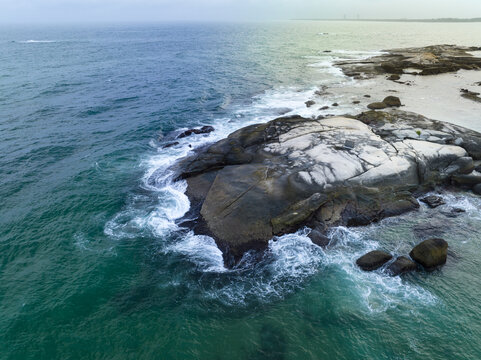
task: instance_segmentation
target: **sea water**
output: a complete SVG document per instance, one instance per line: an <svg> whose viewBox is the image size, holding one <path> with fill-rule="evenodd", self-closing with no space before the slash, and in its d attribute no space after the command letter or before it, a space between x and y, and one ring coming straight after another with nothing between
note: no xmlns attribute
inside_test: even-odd
<svg viewBox="0 0 481 360"><path fill-rule="evenodd" d="M146 24L140 25L4 26L0 27L0 359L481 359L481 249L481 198L465 192L443 193L446 204L434 210L422 205L419 211L360 228L332 228L329 245L324 250L309 242L307 228L272 240L264 254L248 253L234 269L224 268L221 253L212 238L195 234L180 222L190 209L185 182L174 182L170 167L179 159L243 126L268 121L282 114L319 115L319 107L337 102L340 106L329 109L332 114L358 113L363 109L344 98L341 90L329 93L330 87L356 86L355 81L345 77L332 63L337 60L367 58L389 48L438 44L481 45L481 24L348 22L289 22L264 24ZM365 274L354 265L357 257L378 247L396 254L405 254L426 236L442 236L451 244L447 265L432 273L415 273L400 277L388 277L382 270ZM215 132L174 140L181 130L211 124ZM303 104L325 86L329 88L312 108ZM452 208L466 211L453 218ZM180 143L165 149L164 145L175 140ZM480 116L473 114L473 129Z"/></svg>

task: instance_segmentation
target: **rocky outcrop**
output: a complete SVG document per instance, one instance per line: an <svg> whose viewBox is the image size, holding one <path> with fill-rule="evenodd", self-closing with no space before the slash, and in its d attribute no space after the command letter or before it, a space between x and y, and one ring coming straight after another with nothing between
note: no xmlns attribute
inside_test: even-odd
<svg viewBox="0 0 481 360"><path fill-rule="evenodd" d="M431 208L435 208L437 207L445 204L445 202L442 197L434 195L429 195L431 196L427 196L421 199L421 201L428 205Z"/></svg>
<svg viewBox="0 0 481 360"><path fill-rule="evenodd" d="M448 244L445 240L438 238L432 238L424 241L414 247L410 253L411 258L422 265L426 270L431 270L438 266L442 265L446 263L447 255Z"/></svg>
<svg viewBox="0 0 481 360"><path fill-rule="evenodd" d="M481 69L481 58L473 56L468 52L481 50L479 47L463 47L451 45L436 45L418 48L410 48L385 50L385 54L367 59L346 61L336 63L343 71L347 76L355 77L370 78L377 75L400 75L406 73L418 75L432 75L458 71L462 69L467 70L477 70ZM390 80L399 80L398 76L392 76Z"/></svg>
<svg viewBox="0 0 481 360"><path fill-rule="evenodd" d="M466 163L481 158L481 135L467 129L428 119L416 114L391 109L387 112L371 111L363 113L355 118L337 117L315 120L295 116L279 118L267 123L249 126L234 132L225 139L200 150L196 155L181 160L176 169L179 179L186 179L188 186L187 194L200 210L199 219L202 224L196 231L211 235L224 252L226 264L231 265L240 259L246 250L265 248L272 237L294 231L305 225L322 232L332 226L345 225L363 225L419 208L416 195L437 185L450 183L466 172Z"/></svg>
<svg viewBox="0 0 481 360"><path fill-rule="evenodd" d="M388 96L381 102L375 102L368 105L367 107L372 110L379 110L384 109L388 107L399 107L401 106L401 102L399 98L394 96Z"/></svg>
<svg viewBox="0 0 481 360"><path fill-rule="evenodd" d="M357 259L356 263L362 270L367 271L371 271L375 270L379 268L392 259L392 255L383 251L375 250L368 253Z"/></svg>
<svg viewBox="0 0 481 360"><path fill-rule="evenodd" d="M195 128L186 130L181 133L177 136L178 139L190 136L196 134L206 134L211 132L215 130L214 129L212 126L203 126L200 128Z"/></svg>

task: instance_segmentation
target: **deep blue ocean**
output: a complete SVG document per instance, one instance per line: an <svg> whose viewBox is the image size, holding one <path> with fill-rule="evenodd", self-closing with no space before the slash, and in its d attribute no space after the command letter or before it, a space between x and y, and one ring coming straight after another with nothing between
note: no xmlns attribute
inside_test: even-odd
<svg viewBox="0 0 481 360"><path fill-rule="evenodd" d="M324 85L339 86L348 81L332 64L333 60L367 57L387 48L445 43L481 46L480 24L427 24L332 22L290 22L263 24L183 24L23 26L0 26L0 359L481 359L481 247L481 199L467 193L444 193L447 204L435 211L426 209L362 229L334 228L330 247L324 250L312 244L302 230L273 241L260 261L247 258L236 269L224 269L220 252L211 238L196 235L178 222L190 208L183 182L173 183L169 166L198 147L221 138L244 125L268 121L281 114L316 115L317 107L341 101L334 114L360 112L352 103L328 96L317 100L319 106L307 109L303 103ZM389 277L381 273L363 273L353 265L357 256L380 246L392 252L407 252L426 230L448 239L451 250L447 265L436 273ZM216 129L213 133L185 138L173 147L164 148L181 130L210 124ZM455 219L445 215L452 205L467 211Z"/></svg>

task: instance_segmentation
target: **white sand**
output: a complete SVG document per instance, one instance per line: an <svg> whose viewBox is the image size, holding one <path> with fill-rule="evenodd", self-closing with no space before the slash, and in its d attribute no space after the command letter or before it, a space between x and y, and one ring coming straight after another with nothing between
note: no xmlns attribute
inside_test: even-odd
<svg viewBox="0 0 481 360"><path fill-rule="evenodd" d="M388 95L398 96L404 105L401 109L421 114L429 118L454 123L481 132L481 103L461 97L460 89L468 89L475 92L481 92L481 87L474 84L481 81L481 71L470 71L462 70L454 74L445 74L429 76L402 75L400 81L409 82L411 86L387 80L385 76L381 76L374 79L357 81L335 88L328 89L340 99L340 106L350 104L352 110L352 101L357 100L361 101L360 105L355 105L355 110L364 111L369 103L381 101ZM372 98L364 98L363 94L369 94Z"/></svg>

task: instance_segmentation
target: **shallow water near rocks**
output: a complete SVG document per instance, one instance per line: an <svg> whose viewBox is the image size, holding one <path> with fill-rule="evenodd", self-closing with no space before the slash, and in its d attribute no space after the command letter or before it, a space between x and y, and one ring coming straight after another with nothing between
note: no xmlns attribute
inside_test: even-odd
<svg viewBox="0 0 481 360"><path fill-rule="evenodd" d="M338 59L367 57L386 48L447 43L478 46L481 42L480 24L440 24L294 22L278 24L221 25L183 24L29 28L3 27L0 33L0 139L0 199L0 333L0 359L98 358L103 359L331 359L371 358L376 359L478 359L481 352L481 280L480 276L481 198L469 193L443 193L446 204L433 210L422 204L421 210L366 227L332 229L330 245L323 250L309 242L306 229L272 240L265 254L248 253L235 269L225 269L220 252L211 237L197 236L178 222L190 209L183 182L173 183L169 167L194 149L221 138L244 125L267 121L281 114L319 115L318 107L338 102L340 106L328 109L331 114L357 113L365 107L351 104L357 82L345 78L331 63ZM415 273L391 278L381 271L364 273L355 266L355 258L377 247L402 256L426 236L443 236L450 245L447 265L431 273ZM162 149L182 129L213 124L216 132L176 140L180 144ZM313 93L323 85L329 86L321 97ZM345 86L349 87L349 96L335 90ZM307 108L303 103L313 98L317 105ZM466 212L452 215L452 208L462 208ZM480 125L473 114L473 128ZM359 86L359 98L367 89Z"/></svg>

